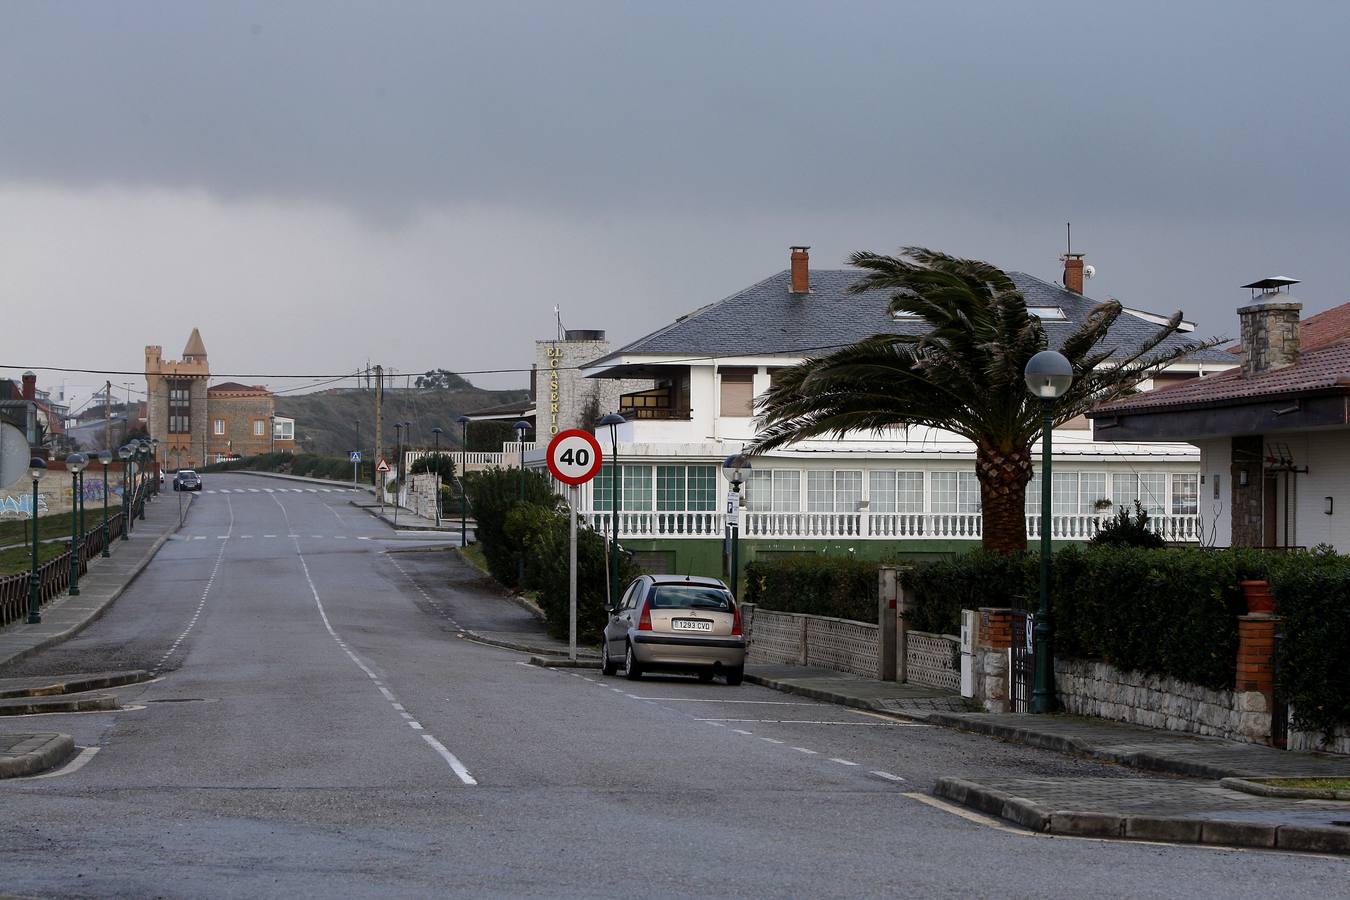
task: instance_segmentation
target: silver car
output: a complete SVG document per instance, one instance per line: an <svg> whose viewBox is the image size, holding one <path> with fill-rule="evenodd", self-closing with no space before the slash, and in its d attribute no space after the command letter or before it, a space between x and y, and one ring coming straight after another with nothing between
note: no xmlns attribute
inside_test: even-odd
<svg viewBox="0 0 1350 900"><path fill-rule="evenodd" d="M611 675L620 669L630 679L638 679L646 671L691 672L706 682L721 674L730 686L742 684L746 649L739 608L725 584L718 579L694 576L643 575L629 586L616 608L610 609L610 617L602 638L602 674Z"/></svg>

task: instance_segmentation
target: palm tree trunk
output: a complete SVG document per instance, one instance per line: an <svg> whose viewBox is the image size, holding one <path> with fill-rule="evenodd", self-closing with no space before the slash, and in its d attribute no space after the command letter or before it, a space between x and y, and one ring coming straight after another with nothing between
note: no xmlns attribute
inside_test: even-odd
<svg viewBox="0 0 1350 900"><path fill-rule="evenodd" d="M1030 446L1009 451L978 445L976 455L976 473L980 484L983 522L982 543L983 549L1003 554L1024 551L1027 545L1025 506L1026 487L1032 476L1032 458Z"/></svg>

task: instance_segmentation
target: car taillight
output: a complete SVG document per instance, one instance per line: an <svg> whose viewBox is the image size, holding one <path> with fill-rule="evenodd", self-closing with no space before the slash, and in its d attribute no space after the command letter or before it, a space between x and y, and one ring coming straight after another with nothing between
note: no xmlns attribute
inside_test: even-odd
<svg viewBox="0 0 1350 900"><path fill-rule="evenodd" d="M738 606L733 611L733 621L731 634L734 636L740 636L743 634L742 627L742 617Z"/></svg>
<svg viewBox="0 0 1350 900"><path fill-rule="evenodd" d="M640 616L638 626L638 630L652 631L652 624L650 610L648 605L644 603Z"/></svg>

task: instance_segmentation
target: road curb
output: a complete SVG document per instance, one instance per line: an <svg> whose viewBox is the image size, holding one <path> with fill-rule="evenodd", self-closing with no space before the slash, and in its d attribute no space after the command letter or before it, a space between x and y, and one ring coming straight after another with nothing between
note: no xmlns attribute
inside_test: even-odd
<svg viewBox="0 0 1350 900"><path fill-rule="evenodd" d="M75 751L74 741L71 735L56 733L41 733L30 735L28 740L18 745L12 755L0 758L0 779L24 777L40 773L61 764L71 757Z"/></svg>
<svg viewBox="0 0 1350 900"><path fill-rule="evenodd" d="M0 717L60 713L70 713L96 711L110 711L118 708L117 698L109 694L91 696L20 698L0 700Z"/></svg>
<svg viewBox="0 0 1350 900"><path fill-rule="evenodd" d="M530 657L529 663L534 666L557 668L583 668L600 670L601 666L599 659L588 659L579 657L575 660L566 657L544 656L535 654Z"/></svg>
<svg viewBox="0 0 1350 900"><path fill-rule="evenodd" d="M536 657L558 660L570 661L556 650L535 645L488 637L464 628L459 634L462 639L489 646L531 654ZM578 663L587 662L593 662L595 667L599 666L599 656L578 648Z"/></svg>
<svg viewBox="0 0 1350 900"><path fill-rule="evenodd" d="M61 681L56 679L50 683L28 687L4 689L0 687L0 700L35 697L67 695L94 690L101 690L138 683L150 680L150 674L144 670L126 670Z"/></svg>

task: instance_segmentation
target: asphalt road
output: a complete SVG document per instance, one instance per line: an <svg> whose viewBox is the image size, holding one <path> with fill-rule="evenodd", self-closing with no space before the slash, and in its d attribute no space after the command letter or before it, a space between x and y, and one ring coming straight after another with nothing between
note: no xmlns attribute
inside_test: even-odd
<svg viewBox="0 0 1350 900"><path fill-rule="evenodd" d="M627 681L595 672L531 668L521 654L464 641L459 629L526 630L526 614L494 593L477 575L351 506L346 493L296 492L292 482L228 474L210 477L184 528L109 612L75 639L0 672L0 676L136 667L157 671L157 681L121 689L124 711L22 719L0 727L67 731L92 752L50 777L0 782L0 892L24 896L707 896L1139 897L1342 896L1350 871L1345 861L1287 854L1040 837L970 819L926 797L935 778L945 775L1136 777L1127 770L815 703L750 685L734 688L675 677Z"/></svg>

